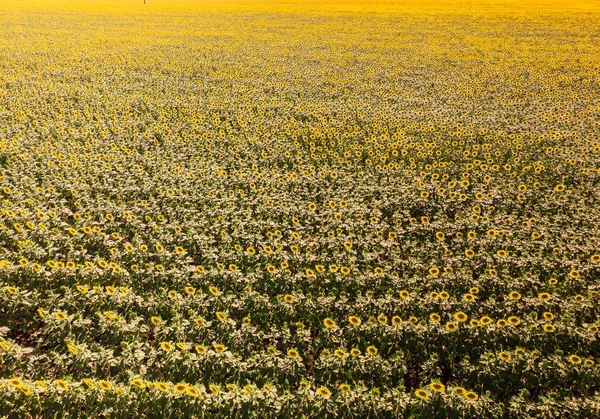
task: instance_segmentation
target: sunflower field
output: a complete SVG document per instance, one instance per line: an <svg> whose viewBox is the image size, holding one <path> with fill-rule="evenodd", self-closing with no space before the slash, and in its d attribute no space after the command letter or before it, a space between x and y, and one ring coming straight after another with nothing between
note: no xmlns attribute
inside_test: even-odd
<svg viewBox="0 0 600 419"><path fill-rule="evenodd" d="M600 417L600 9L594 0L376 1L146 0L5 0L0 3L0 417L352 417L357 418Z"/></svg>

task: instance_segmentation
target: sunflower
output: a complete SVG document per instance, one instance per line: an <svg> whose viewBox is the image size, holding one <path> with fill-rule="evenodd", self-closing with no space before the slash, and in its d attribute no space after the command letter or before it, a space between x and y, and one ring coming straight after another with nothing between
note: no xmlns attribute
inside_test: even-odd
<svg viewBox="0 0 600 419"><path fill-rule="evenodd" d="M174 386L174 389L176 393L180 393L180 394L185 392L187 387L188 386L182 383L179 383Z"/></svg>
<svg viewBox="0 0 600 419"><path fill-rule="evenodd" d="M393 316L392 319L392 324L397 326L402 324L403 322L403 320L398 316Z"/></svg>
<svg viewBox="0 0 600 419"><path fill-rule="evenodd" d="M106 391L113 389L112 388L112 386L109 382L102 380L98 382L98 386L102 389Z"/></svg>
<svg viewBox="0 0 600 419"><path fill-rule="evenodd" d="M155 385L158 390L163 392L167 392L169 391L169 387L167 383L161 382L155 382Z"/></svg>
<svg viewBox="0 0 600 419"><path fill-rule="evenodd" d="M417 389L415 392L416 397L423 400L429 400L429 396L426 390L422 389Z"/></svg>
<svg viewBox="0 0 600 419"><path fill-rule="evenodd" d="M429 386L433 391L438 393L446 391L445 390L445 386L442 384L438 382L433 382L435 383L431 383Z"/></svg>
<svg viewBox="0 0 600 419"><path fill-rule="evenodd" d="M515 326L519 325L521 322L521 321L518 317L512 316L508 318L508 323Z"/></svg>
<svg viewBox="0 0 600 419"><path fill-rule="evenodd" d="M454 313L454 318L459 322L465 322L468 318L468 316L463 312L459 312L455 314Z"/></svg>
<svg viewBox="0 0 600 419"><path fill-rule="evenodd" d="M67 391L69 390L69 386L68 385L65 381L58 379L56 381L55 379L55 384L63 391Z"/></svg>
<svg viewBox="0 0 600 419"><path fill-rule="evenodd" d="M361 356L361 351L359 349L355 348L354 348L350 350L350 354L355 357L359 356L360 354Z"/></svg>
<svg viewBox="0 0 600 419"><path fill-rule="evenodd" d="M219 389L216 385L212 384L209 384L209 391L215 395L218 395L219 393Z"/></svg>
<svg viewBox="0 0 600 419"><path fill-rule="evenodd" d="M323 322L324 326L328 328L332 328L336 327L336 325L335 321L330 318L325 318Z"/></svg>
<svg viewBox="0 0 600 419"><path fill-rule="evenodd" d="M472 302L476 299L475 298L472 293L467 293L463 295L463 299L468 302Z"/></svg>
<svg viewBox="0 0 600 419"><path fill-rule="evenodd" d="M290 303L294 302L295 298L293 295L287 294L284 296L284 300L286 303Z"/></svg>
<svg viewBox="0 0 600 419"><path fill-rule="evenodd" d="M431 313L429 317L431 321L438 323L441 321L441 317L437 314L435 313Z"/></svg>
<svg viewBox="0 0 600 419"><path fill-rule="evenodd" d="M169 352L173 349L170 343L165 341L161 342L161 347L164 351Z"/></svg>
<svg viewBox="0 0 600 419"><path fill-rule="evenodd" d="M464 396L467 400L472 401L477 401L479 397L476 393L472 392L467 392Z"/></svg>
<svg viewBox="0 0 600 419"><path fill-rule="evenodd" d="M545 293L540 293L538 296L539 299L543 301L547 301L551 299L551 295L548 293L547 293L543 292Z"/></svg>
<svg viewBox="0 0 600 419"><path fill-rule="evenodd" d="M350 385L346 384L341 384L340 383L339 388L343 393L347 393L351 391L351 389Z"/></svg>
<svg viewBox="0 0 600 419"><path fill-rule="evenodd" d="M341 359L345 359L348 355L345 351L341 349L338 349L334 351L334 355Z"/></svg>
<svg viewBox="0 0 600 419"><path fill-rule="evenodd" d="M186 388L185 390L187 394L195 398L199 396L199 393L197 389L193 386L186 386Z"/></svg>
<svg viewBox="0 0 600 419"><path fill-rule="evenodd" d="M322 397L327 399L327 398L331 397L332 393L325 387L321 387L317 389L317 393Z"/></svg>
<svg viewBox="0 0 600 419"><path fill-rule="evenodd" d="M447 322L445 326L446 330L450 331L452 332L457 330L457 326L456 324L452 322Z"/></svg>
<svg viewBox="0 0 600 419"><path fill-rule="evenodd" d="M453 393L456 395L461 397L465 395L466 394L466 390L462 387L457 387L453 389Z"/></svg>
<svg viewBox="0 0 600 419"><path fill-rule="evenodd" d="M137 387L141 389L144 389L146 386L142 380L138 378L131 380L131 385Z"/></svg>
<svg viewBox="0 0 600 419"><path fill-rule="evenodd" d="M95 385L93 381L89 379L85 378L82 380L85 385L86 385L88 389L92 389L95 388Z"/></svg>
<svg viewBox="0 0 600 419"><path fill-rule="evenodd" d="M17 387L24 395L28 396L32 394L32 392L31 388L23 384Z"/></svg>
<svg viewBox="0 0 600 419"><path fill-rule="evenodd" d="M484 316L480 318L480 323L485 326L491 324L493 321L490 317L486 316Z"/></svg>
<svg viewBox="0 0 600 419"><path fill-rule="evenodd" d="M405 290L401 290L399 294L402 299L408 299L410 296L409 292Z"/></svg>
<svg viewBox="0 0 600 419"><path fill-rule="evenodd" d="M548 333L550 333L555 332L556 328L551 324L545 324L543 327L544 331Z"/></svg>
<svg viewBox="0 0 600 419"><path fill-rule="evenodd" d="M378 351L374 346L370 346L365 350L371 355L377 355Z"/></svg>
<svg viewBox="0 0 600 419"><path fill-rule="evenodd" d="M500 352L498 355L500 359L507 361L511 360L511 355L509 353L505 352Z"/></svg>
<svg viewBox="0 0 600 419"><path fill-rule="evenodd" d="M361 322L361 321L358 317L354 316L349 316L348 319L349 323L356 327L360 326Z"/></svg>
<svg viewBox="0 0 600 419"><path fill-rule="evenodd" d="M287 354L290 358L295 359L297 359L299 356L299 354L297 350L293 349L289 349L287 352Z"/></svg>
<svg viewBox="0 0 600 419"><path fill-rule="evenodd" d="M579 356L575 355L570 355L568 358L571 363L577 365L582 363L582 359Z"/></svg>

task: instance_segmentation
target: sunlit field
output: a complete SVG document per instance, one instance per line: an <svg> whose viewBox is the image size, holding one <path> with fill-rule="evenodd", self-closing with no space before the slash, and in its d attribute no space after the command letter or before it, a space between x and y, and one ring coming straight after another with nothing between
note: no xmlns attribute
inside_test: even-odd
<svg viewBox="0 0 600 419"><path fill-rule="evenodd" d="M600 417L600 2L591 0L422 1L231 1L5 0L0 3L0 417L183 417L466 417Z"/></svg>

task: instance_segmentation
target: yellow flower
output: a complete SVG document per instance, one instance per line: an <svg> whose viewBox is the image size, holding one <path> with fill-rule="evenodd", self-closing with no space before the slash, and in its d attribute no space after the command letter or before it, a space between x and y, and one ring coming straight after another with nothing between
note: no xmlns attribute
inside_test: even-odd
<svg viewBox="0 0 600 419"><path fill-rule="evenodd" d="M453 393L456 395L461 397L465 395L466 394L466 390L462 387L457 387L453 389Z"/></svg>
<svg viewBox="0 0 600 419"><path fill-rule="evenodd" d="M350 385L346 384L341 384L340 383L339 388L343 393L347 393L351 391L351 389Z"/></svg>
<svg viewBox="0 0 600 419"><path fill-rule="evenodd" d="M508 353L504 352L500 352L498 355L501 359L506 361L511 360L511 355Z"/></svg>
<svg viewBox="0 0 600 419"><path fill-rule="evenodd" d="M468 317L465 313L461 312L459 312L454 315L454 317L455 319L460 322L465 322L468 318Z"/></svg>
<svg viewBox="0 0 600 419"><path fill-rule="evenodd" d="M180 393L180 394L185 392L187 387L188 386L182 383L178 383L180 384L176 384L174 387L175 392Z"/></svg>
<svg viewBox="0 0 600 419"><path fill-rule="evenodd" d="M60 312L55 313L55 317L60 320L64 320L63 321L67 319L67 315L63 312L62 311Z"/></svg>
<svg viewBox="0 0 600 419"><path fill-rule="evenodd" d="M431 321L438 323L441 321L441 317L437 314L435 313L431 313L429 317Z"/></svg>
<svg viewBox="0 0 600 419"><path fill-rule="evenodd" d="M218 395L219 393L219 389L216 385L212 384L209 384L209 391L215 395Z"/></svg>
<svg viewBox="0 0 600 419"><path fill-rule="evenodd" d="M23 384L20 379L17 378L13 378L8 381L8 384L13 387L18 387Z"/></svg>
<svg viewBox="0 0 600 419"><path fill-rule="evenodd" d="M582 363L582 359L579 356L575 355L571 355L570 357L569 355L569 361L573 364L577 365Z"/></svg>
<svg viewBox="0 0 600 419"><path fill-rule="evenodd" d="M190 295L194 295L195 293L195 288L190 286L186 286L188 287L185 287L185 290L186 294Z"/></svg>
<svg viewBox="0 0 600 419"><path fill-rule="evenodd" d="M521 321L518 317L512 316L508 318L508 323L512 324L510 325L515 325L515 326L520 324L521 322Z"/></svg>
<svg viewBox="0 0 600 419"><path fill-rule="evenodd" d="M161 346L164 351L169 352L173 349L170 343L165 341L163 341L162 343L161 341Z"/></svg>
<svg viewBox="0 0 600 419"><path fill-rule="evenodd" d="M142 380L138 378L131 380L131 385L137 387L141 389L144 389L146 386Z"/></svg>
<svg viewBox="0 0 600 419"><path fill-rule="evenodd" d="M187 394L193 397L198 397L199 395L199 393L197 389L193 386L187 386L185 390Z"/></svg>
<svg viewBox="0 0 600 419"><path fill-rule="evenodd" d="M429 396L426 390L422 389L417 389L415 392L416 397L423 400L429 400Z"/></svg>
<svg viewBox="0 0 600 419"><path fill-rule="evenodd" d="M284 297L284 301L287 303L292 303L294 300L295 299L293 295L287 294Z"/></svg>
<svg viewBox="0 0 600 419"><path fill-rule="evenodd" d="M168 384L163 382L155 382L156 388L163 392L168 392L169 390Z"/></svg>
<svg viewBox="0 0 600 419"><path fill-rule="evenodd" d="M75 346L71 344L67 344L67 347L70 352L74 355L77 355L78 351L76 347Z"/></svg>
<svg viewBox="0 0 600 419"><path fill-rule="evenodd" d="M332 393L325 387L321 387L317 389L317 393L324 398L328 398L331 397Z"/></svg>
<svg viewBox="0 0 600 419"><path fill-rule="evenodd" d="M287 351L287 355L291 358L293 359L297 359L299 357L299 353L294 349L291 349Z"/></svg>
<svg viewBox="0 0 600 419"><path fill-rule="evenodd" d="M324 325L328 328L332 328L336 327L336 325L335 321L330 318L325 318L323 322Z"/></svg>
<svg viewBox="0 0 600 419"><path fill-rule="evenodd" d="M225 313L221 312L216 312L216 316L218 320L222 322L226 321L227 317L226 317Z"/></svg>
<svg viewBox="0 0 600 419"><path fill-rule="evenodd" d="M32 392L31 388L25 385L21 385L17 388L25 395L28 396L32 394Z"/></svg>
<svg viewBox="0 0 600 419"><path fill-rule="evenodd" d="M455 331L457 330L457 326L456 324L452 322L448 322L447 324L446 322L445 328L450 331Z"/></svg>
<svg viewBox="0 0 600 419"><path fill-rule="evenodd" d="M472 392L467 392L464 396L467 400L471 401L475 401L478 400L479 396L476 393Z"/></svg>
<svg viewBox="0 0 600 419"><path fill-rule="evenodd" d="M509 298L513 300L518 300L522 297L521 296L518 292L514 291L513 291L508 294Z"/></svg>
<svg viewBox="0 0 600 419"><path fill-rule="evenodd" d="M542 293L538 295L538 298L543 301L547 301L551 299L551 295L548 293Z"/></svg>
<svg viewBox="0 0 600 419"><path fill-rule="evenodd" d="M365 350L371 355L377 355L378 351L374 346L370 346Z"/></svg>
<svg viewBox="0 0 600 419"><path fill-rule="evenodd" d="M66 391L70 390L68 385L65 381L58 379L54 381L56 382L55 383L61 390Z"/></svg>
<svg viewBox="0 0 600 419"><path fill-rule="evenodd" d="M102 380L98 382L98 386L102 389L106 391L108 391L112 389L112 385L108 382L104 380Z"/></svg>
<svg viewBox="0 0 600 419"><path fill-rule="evenodd" d="M432 383L428 386L435 392L441 392L445 391L445 387L444 385L440 383L435 382L433 383Z"/></svg>

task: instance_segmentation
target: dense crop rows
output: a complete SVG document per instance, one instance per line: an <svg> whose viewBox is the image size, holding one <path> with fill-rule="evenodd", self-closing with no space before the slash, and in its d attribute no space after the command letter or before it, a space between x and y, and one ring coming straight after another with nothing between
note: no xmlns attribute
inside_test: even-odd
<svg viewBox="0 0 600 419"><path fill-rule="evenodd" d="M597 14L592 2L521 4L508 5L439 3L421 8L416 4L375 3L275 4L262 8L254 4L149 2L91 2L84 6L59 1L0 5L0 415L40 416L56 410L91 416L174 415L268 416L477 417L591 417L600 415L599 277L600 273L600 116Z"/></svg>

